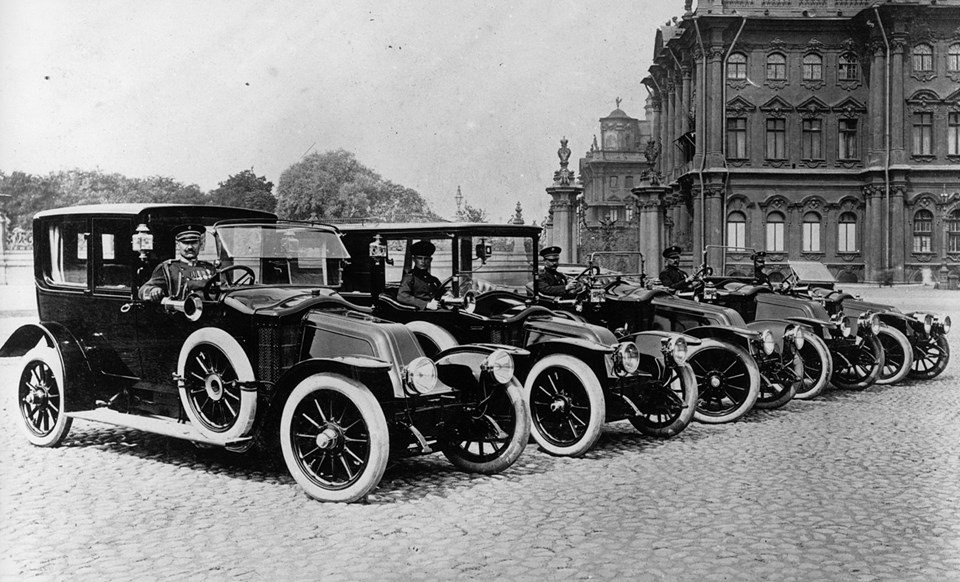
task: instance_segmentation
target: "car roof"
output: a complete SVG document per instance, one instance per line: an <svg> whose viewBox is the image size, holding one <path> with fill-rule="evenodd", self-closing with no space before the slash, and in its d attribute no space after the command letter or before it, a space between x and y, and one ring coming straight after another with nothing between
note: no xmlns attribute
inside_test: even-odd
<svg viewBox="0 0 960 582"><path fill-rule="evenodd" d="M342 233L361 232L368 232L382 234L406 234L426 236L431 235L447 235L454 232L467 235L476 234L485 234L497 236L538 236L542 230L540 226L526 225L461 222L427 222L423 223L392 223L334 224Z"/></svg>
<svg viewBox="0 0 960 582"><path fill-rule="evenodd" d="M221 214L232 216L271 219L277 219L275 214L263 211L235 207L192 204L154 203L109 203L101 204L82 205L44 210L35 214L34 218L43 218L55 216L110 215L135 216L145 213L169 213L175 215L189 215L192 211L202 215Z"/></svg>

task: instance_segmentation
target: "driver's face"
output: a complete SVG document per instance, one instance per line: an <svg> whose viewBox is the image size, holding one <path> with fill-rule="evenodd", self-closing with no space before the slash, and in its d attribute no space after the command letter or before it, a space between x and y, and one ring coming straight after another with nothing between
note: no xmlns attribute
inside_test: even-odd
<svg viewBox="0 0 960 582"><path fill-rule="evenodd" d="M190 261L196 260L199 252L203 245L201 238L194 241L177 241L176 246L179 256L185 260Z"/></svg>
<svg viewBox="0 0 960 582"><path fill-rule="evenodd" d="M680 257L678 256L671 256L667 258L667 265L670 266L678 266L680 261Z"/></svg>
<svg viewBox="0 0 960 582"><path fill-rule="evenodd" d="M429 270L432 262L432 257L426 256L418 256L414 255L413 258L415 268L422 270Z"/></svg>

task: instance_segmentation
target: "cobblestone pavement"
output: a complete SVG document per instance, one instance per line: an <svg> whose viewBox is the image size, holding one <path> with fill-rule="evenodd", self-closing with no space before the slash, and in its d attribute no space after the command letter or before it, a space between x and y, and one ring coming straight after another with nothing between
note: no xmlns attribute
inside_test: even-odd
<svg viewBox="0 0 960 582"><path fill-rule="evenodd" d="M834 390L811 402L792 402L780 410L755 412L738 423L720 426L694 425L673 440L660 441L640 436L625 423L609 424L596 448L582 459L553 458L530 446L513 469L495 477L460 474L438 454L393 465L367 504L321 504L308 499L285 472L262 457L196 449L186 442L78 421L61 449L29 447L15 426L12 390L17 362L0 361L6 394L0 407L0 571L5 579L413 579L474 579L793 580L960 580L960 393L956 358L939 379L854 392ZM881 290L862 287L858 292L906 307L946 310L960 324L960 293L917 287ZM960 329L950 336L953 353L960 352ZM5 320L3 338L16 321Z"/></svg>

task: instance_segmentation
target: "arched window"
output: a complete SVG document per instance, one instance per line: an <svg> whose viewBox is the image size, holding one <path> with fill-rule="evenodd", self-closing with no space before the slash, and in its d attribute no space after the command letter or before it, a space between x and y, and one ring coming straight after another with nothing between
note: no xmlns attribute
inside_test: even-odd
<svg viewBox="0 0 960 582"><path fill-rule="evenodd" d="M960 43L955 43L948 46L947 61L947 65L948 71L955 72L960 71Z"/></svg>
<svg viewBox="0 0 960 582"><path fill-rule="evenodd" d="M742 53L732 53L727 61L727 79L747 79L747 57Z"/></svg>
<svg viewBox="0 0 960 582"><path fill-rule="evenodd" d="M932 252L932 229L933 215L929 210L921 209L916 212L914 216L914 236L913 253L925 253Z"/></svg>
<svg viewBox="0 0 960 582"><path fill-rule="evenodd" d="M786 59L784 55L779 53L775 53L768 55L767 60L766 78L770 80L786 80Z"/></svg>
<svg viewBox="0 0 960 582"><path fill-rule="evenodd" d="M933 50L930 44L917 44L913 49L913 70L916 71L928 72L933 71Z"/></svg>
<svg viewBox="0 0 960 582"><path fill-rule="evenodd" d="M746 217L741 211L729 212L727 224L727 246L742 248L746 248Z"/></svg>
<svg viewBox="0 0 960 582"><path fill-rule="evenodd" d="M838 78L842 81L855 81L859 79L859 69L858 62L855 56L849 53L841 55L838 60Z"/></svg>
<svg viewBox="0 0 960 582"><path fill-rule="evenodd" d="M838 235L838 252L854 252L858 249L857 240L857 218L855 214L851 212L844 212L839 216Z"/></svg>
<svg viewBox="0 0 960 582"><path fill-rule="evenodd" d="M802 228L802 252L820 252L821 248L820 238L821 228L821 219L820 215L814 212L808 212L804 214Z"/></svg>
<svg viewBox="0 0 960 582"><path fill-rule="evenodd" d="M802 80L815 81L822 80L822 57L817 54L808 54L803 57L802 70Z"/></svg>
<svg viewBox="0 0 960 582"><path fill-rule="evenodd" d="M947 220L948 242L948 250L952 253L960 252L960 210L954 210L948 215Z"/></svg>
<svg viewBox="0 0 960 582"><path fill-rule="evenodd" d="M785 226L785 218L783 214L779 212L771 212L766 219L766 251L782 252L785 248L784 232Z"/></svg>

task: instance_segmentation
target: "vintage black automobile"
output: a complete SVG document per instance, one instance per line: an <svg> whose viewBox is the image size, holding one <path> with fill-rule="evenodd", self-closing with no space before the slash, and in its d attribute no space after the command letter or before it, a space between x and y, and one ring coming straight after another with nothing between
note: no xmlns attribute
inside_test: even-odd
<svg viewBox="0 0 960 582"><path fill-rule="evenodd" d="M839 313L829 314L820 302L775 293L771 284L759 284L750 277L733 277L713 274L722 272L725 252L752 253L752 249L707 244L703 253L703 263L694 276L693 292L699 300L733 308L748 322L760 319L789 321L803 325L826 343L834 362L831 383L840 388L862 390L876 383L884 364L884 351L878 336L882 323L876 313L867 311L854 318ZM707 263L709 256L717 263L717 269Z"/></svg>
<svg viewBox="0 0 960 582"><path fill-rule="evenodd" d="M341 264L350 258L334 228L278 221L274 215L223 207L134 204L85 206L40 212L34 219L35 275L40 322L19 327L0 349L0 356L23 356L23 368L17 387L21 424L30 443L55 447L66 437L73 418L106 422L241 452L259 443L282 455L285 466L310 497L327 502L360 500L379 483L389 460L440 450L462 470L484 473L502 472L519 457L529 437L529 417L513 369L513 356L523 357L523 351L503 345L463 345L426 357L410 329L346 302L337 293ZM184 223L200 224L205 232L204 258L218 267L214 276L160 303L140 301L136 290L161 260L175 256L172 229Z"/></svg>
<svg viewBox="0 0 960 582"><path fill-rule="evenodd" d="M837 288L835 279L826 267L820 263L805 261L789 261L790 274L779 287L773 287L779 292L816 301L825 307L830 315L842 314L858 319L869 313L876 313L882 323L877 336L884 348L884 362L877 384L893 384L905 378L927 379L935 377L945 369L950 357L949 343L946 338L951 326L950 316L920 311L904 313L894 306L867 301Z"/></svg>
<svg viewBox="0 0 960 582"><path fill-rule="evenodd" d="M758 321L746 324L737 312L727 308L675 297L663 288L648 288L643 256L637 252L596 252L589 256L587 265L567 265L563 271L583 283L580 293L572 300L560 299L553 303L567 306L590 321L606 326L620 336L635 330L656 329L681 332L703 339L705 344L689 355L688 360L696 373L700 390L697 419L703 422L730 422L748 411L751 391L757 408L776 408L784 405L803 388L801 349L817 349L805 344L805 335L799 325L777 321ZM608 258L628 259L641 267L637 273L619 273L602 267L601 262ZM751 389L751 378L756 378L757 388Z"/></svg>
<svg viewBox="0 0 960 582"><path fill-rule="evenodd" d="M343 294L348 300L373 306L377 316L407 324L415 331L428 352L466 342L501 342L530 350L531 359L517 362L516 374L524 382L524 392L532 417L531 433L542 449L554 455L582 455L596 442L604 422L627 419L642 433L665 438L677 434L691 422L697 400L697 384L692 370L685 362L687 342L699 343L695 338L667 332L641 333L619 341L609 330L535 304L525 289L537 267L539 226L452 223L339 225L353 260L344 271ZM438 295L449 292L448 309L420 310L397 301L398 285L411 266L410 244L420 240L430 240L437 249L433 256L432 273L444 281Z"/></svg>

